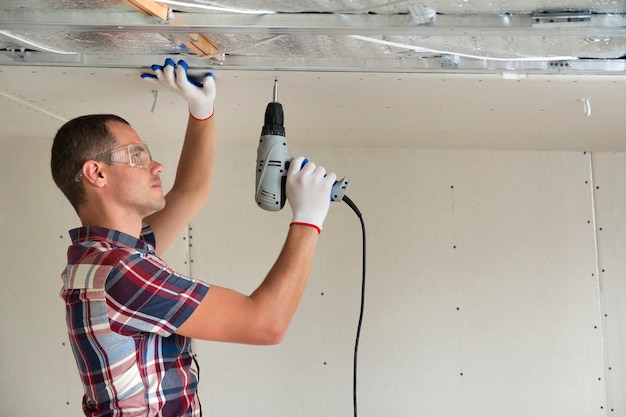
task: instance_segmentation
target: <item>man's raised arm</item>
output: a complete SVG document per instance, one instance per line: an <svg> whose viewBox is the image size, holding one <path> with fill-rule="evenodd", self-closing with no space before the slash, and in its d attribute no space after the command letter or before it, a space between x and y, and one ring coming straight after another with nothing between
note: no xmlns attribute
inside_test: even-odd
<svg viewBox="0 0 626 417"><path fill-rule="evenodd" d="M181 231L199 212L208 200L214 175L217 136L215 120L213 116L216 93L215 83L212 74L208 73L200 83L187 79L187 64L181 60L176 64L168 57L164 66L152 65L153 74L142 74L142 78L156 82L180 95L187 101L189 108L189 117L184 141L173 187L166 195L166 205L164 209L146 218L153 230L157 244L156 251L160 256L177 237Z"/></svg>

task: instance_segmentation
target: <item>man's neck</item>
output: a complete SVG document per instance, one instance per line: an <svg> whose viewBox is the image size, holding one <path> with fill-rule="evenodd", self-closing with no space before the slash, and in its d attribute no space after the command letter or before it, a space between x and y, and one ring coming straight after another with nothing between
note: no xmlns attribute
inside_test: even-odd
<svg viewBox="0 0 626 417"><path fill-rule="evenodd" d="M119 213L115 214L111 213L105 213L99 210L79 210L79 217L83 226L96 226L119 231L134 237L139 238L142 228L142 218L126 213Z"/></svg>

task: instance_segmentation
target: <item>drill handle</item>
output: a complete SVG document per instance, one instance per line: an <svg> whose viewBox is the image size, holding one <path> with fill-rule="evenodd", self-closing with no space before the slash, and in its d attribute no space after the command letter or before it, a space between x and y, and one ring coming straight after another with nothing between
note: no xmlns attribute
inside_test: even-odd
<svg viewBox="0 0 626 417"><path fill-rule="evenodd" d="M348 189L352 181L344 177L342 179L335 181L335 182L331 190L331 201L342 201L347 192Z"/></svg>
<svg viewBox="0 0 626 417"><path fill-rule="evenodd" d="M342 179L335 181L331 189L331 193L330 198L331 201L342 201L352 181L344 177ZM301 168L308 162L308 159L304 158ZM287 165L288 170L289 165Z"/></svg>

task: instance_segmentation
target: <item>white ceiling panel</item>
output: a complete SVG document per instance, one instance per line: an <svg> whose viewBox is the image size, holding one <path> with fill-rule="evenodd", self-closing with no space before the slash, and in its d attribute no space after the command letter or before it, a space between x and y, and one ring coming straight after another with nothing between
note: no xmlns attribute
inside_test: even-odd
<svg viewBox="0 0 626 417"><path fill-rule="evenodd" d="M214 72L218 89L216 108L221 141L256 145L261 131L265 107L272 98L274 77L279 79L278 99L284 106L287 137L295 153L298 146L359 146L426 148L603 151L626 151L626 80L620 76L534 75L519 79L508 79L498 75L463 75L324 72L218 71ZM0 66L0 139L5 140L24 140L31 138L48 146L53 135L65 120L87 113L116 113L127 119L146 141L180 141L187 115L184 103L172 92L155 90L155 86L140 79L141 69L132 69ZM155 105L153 91L159 91ZM585 108L583 99L588 100L588 113Z"/></svg>

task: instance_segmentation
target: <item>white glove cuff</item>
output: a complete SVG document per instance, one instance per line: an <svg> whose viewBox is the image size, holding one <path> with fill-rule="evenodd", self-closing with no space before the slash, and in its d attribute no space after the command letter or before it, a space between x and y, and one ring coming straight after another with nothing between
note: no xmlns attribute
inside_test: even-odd
<svg viewBox="0 0 626 417"><path fill-rule="evenodd" d="M301 225L311 227L316 229L319 235L320 233L321 235L322 228L321 226L317 226L316 224L305 222L297 221L293 221L290 223L290 227L292 225Z"/></svg>
<svg viewBox="0 0 626 417"><path fill-rule="evenodd" d="M198 107L190 105L189 106L189 112L192 117L196 120L202 121L209 120L214 114L214 107L212 106L208 109L204 107Z"/></svg>

